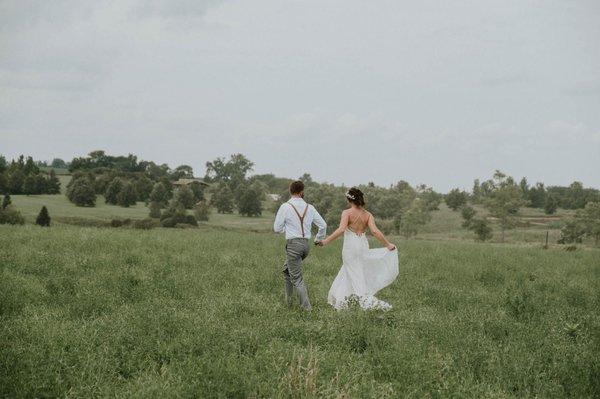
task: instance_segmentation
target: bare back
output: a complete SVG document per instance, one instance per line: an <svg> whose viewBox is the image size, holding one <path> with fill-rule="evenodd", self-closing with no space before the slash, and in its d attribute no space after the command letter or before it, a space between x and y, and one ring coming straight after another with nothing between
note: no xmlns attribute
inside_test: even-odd
<svg viewBox="0 0 600 399"><path fill-rule="evenodd" d="M348 216L348 229L355 233L360 235L364 233L367 229L369 224L369 219L371 218L371 214L367 211L361 208L352 208L347 210Z"/></svg>

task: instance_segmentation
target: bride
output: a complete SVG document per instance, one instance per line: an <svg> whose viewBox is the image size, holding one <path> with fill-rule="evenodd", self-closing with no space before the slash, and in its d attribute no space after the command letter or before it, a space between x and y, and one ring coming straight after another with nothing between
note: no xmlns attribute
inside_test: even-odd
<svg viewBox="0 0 600 399"><path fill-rule="evenodd" d="M343 264L329 291L327 302L337 309L347 308L349 303L355 297L362 309L390 309L392 306L374 296L378 291L392 283L398 275L398 252L393 244L389 242L377 227L372 214L364 209L365 202L363 193L357 188L352 187L345 195L350 205L349 209L343 211L338 229L318 244L327 245L344 234L344 240L342 254ZM386 248L369 249L369 243L364 233L368 229Z"/></svg>

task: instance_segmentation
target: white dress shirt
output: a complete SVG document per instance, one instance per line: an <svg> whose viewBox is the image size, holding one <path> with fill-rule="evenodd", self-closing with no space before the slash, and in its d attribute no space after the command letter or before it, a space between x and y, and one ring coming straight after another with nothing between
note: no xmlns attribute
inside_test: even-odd
<svg viewBox="0 0 600 399"><path fill-rule="evenodd" d="M287 239L298 238L302 238L302 230L299 217L291 206L292 204L302 216L306 209L306 214L303 221L304 229L304 238L311 239L311 226L313 222L318 228L318 232L316 236L316 240L321 240L325 238L327 225L325 221L312 205L306 203L302 198L296 197L292 197L289 201L281 205L277 213L274 224L274 231L277 233L285 233Z"/></svg>

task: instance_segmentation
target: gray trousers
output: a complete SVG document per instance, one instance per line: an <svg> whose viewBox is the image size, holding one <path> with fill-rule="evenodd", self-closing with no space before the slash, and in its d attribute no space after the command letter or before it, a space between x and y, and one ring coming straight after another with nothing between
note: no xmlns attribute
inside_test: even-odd
<svg viewBox="0 0 600 399"><path fill-rule="evenodd" d="M285 295L288 306L291 306L295 289L299 297L301 307L307 310L311 310L311 305L308 297L308 293L301 273L302 265L302 261L308 256L310 248L308 239L301 238L288 239L286 245L286 260L283 271L285 284Z"/></svg>

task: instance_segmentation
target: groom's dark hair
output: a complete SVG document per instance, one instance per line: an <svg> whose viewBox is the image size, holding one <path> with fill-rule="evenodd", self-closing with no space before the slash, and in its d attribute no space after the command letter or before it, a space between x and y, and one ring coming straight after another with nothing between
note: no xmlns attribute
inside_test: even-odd
<svg viewBox="0 0 600 399"><path fill-rule="evenodd" d="M290 194L295 195L302 193L304 190L304 183L301 181L295 181L291 183L289 188Z"/></svg>

